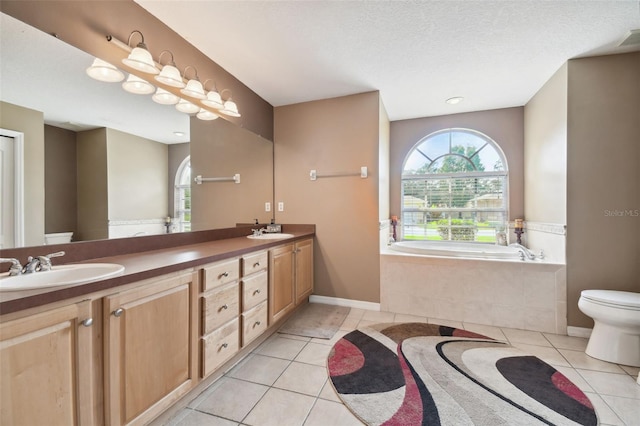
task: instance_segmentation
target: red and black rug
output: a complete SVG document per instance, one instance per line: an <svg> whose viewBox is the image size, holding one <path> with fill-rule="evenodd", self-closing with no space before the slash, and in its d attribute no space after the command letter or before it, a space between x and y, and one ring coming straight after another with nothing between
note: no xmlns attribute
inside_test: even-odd
<svg viewBox="0 0 640 426"><path fill-rule="evenodd" d="M360 329L347 334L335 344L328 358L328 367L331 381L336 391L347 407L364 422L371 425L559 425L598 425L598 420L592 404L583 392L562 374L538 358L527 354L506 343L460 329L424 323L403 323L399 324L378 324Z"/></svg>

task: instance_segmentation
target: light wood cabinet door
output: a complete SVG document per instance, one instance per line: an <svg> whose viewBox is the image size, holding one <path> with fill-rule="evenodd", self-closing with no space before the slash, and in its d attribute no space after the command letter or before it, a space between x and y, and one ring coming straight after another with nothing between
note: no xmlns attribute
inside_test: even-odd
<svg viewBox="0 0 640 426"><path fill-rule="evenodd" d="M197 273L187 273L182 275L166 278L104 298L105 352L105 411L106 423L112 425L147 423L185 394L194 386L197 379L197 345L198 339L197 290Z"/></svg>
<svg viewBox="0 0 640 426"><path fill-rule="evenodd" d="M286 245L274 248L269 251L269 260L270 264L269 271L269 316L270 320L268 324L272 324L295 308L295 292L294 283L295 277L294 272L294 244L288 244Z"/></svg>
<svg viewBox="0 0 640 426"><path fill-rule="evenodd" d="M295 243L295 277L296 299L296 305L304 301L313 291L313 240L311 239Z"/></svg>
<svg viewBox="0 0 640 426"><path fill-rule="evenodd" d="M91 373L92 363L91 336L91 304L88 300L79 303L57 308L23 318L0 323L0 360L1 364L0 385L0 425L87 425L92 423L92 392Z"/></svg>

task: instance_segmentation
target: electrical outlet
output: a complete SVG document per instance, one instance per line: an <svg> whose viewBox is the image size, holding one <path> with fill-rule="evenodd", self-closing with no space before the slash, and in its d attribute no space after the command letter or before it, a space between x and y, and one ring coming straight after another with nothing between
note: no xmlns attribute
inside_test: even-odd
<svg viewBox="0 0 640 426"><path fill-rule="evenodd" d="M278 210L279 212L283 212L284 210L284 202L278 202Z"/></svg>
<svg viewBox="0 0 640 426"><path fill-rule="evenodd" d="M266 212L270 212L271 210L271 203L269 202L265 202L265 210Z"/></svg>

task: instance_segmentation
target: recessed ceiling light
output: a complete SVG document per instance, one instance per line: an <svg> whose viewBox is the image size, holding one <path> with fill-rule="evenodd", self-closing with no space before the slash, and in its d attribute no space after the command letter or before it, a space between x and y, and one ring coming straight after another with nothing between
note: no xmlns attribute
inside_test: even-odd
<svg viewBox="0 0 640 426"><path fill-rule="evenodd" d="M173 131L174 135L180 137L185 136L185 133L180 131Z"/></svg>
<svg viewBox="0 0 640 426"><path fill-rule="evenodd" d="M446 103L453 105L457 104L463 101L464 98L462 97L452 97L448 99L447 98Z"/></svg>

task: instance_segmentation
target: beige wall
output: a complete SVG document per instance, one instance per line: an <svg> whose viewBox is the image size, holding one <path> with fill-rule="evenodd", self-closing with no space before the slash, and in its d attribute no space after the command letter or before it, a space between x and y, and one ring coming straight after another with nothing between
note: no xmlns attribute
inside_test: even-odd
<svg viewBox="0 0 640 426"><path fill-rule="evenodd" d="M508 162L509 180L509 214L511 219L524 216L524 162L523 158L524 148L524 113L522 107L511 108L458 114L397 121L391 122L390 135L391 146L390 153L390 214L400 216L401 202L401 178L403 163L410 150L424 137L436 131L448 128L468 128L482 132L494 140L502 149Z"/></svg>
<svg viewBox="0 0 640 426"><path fill-rule="evenodd" d="M117 221L124 220L161 219L169 215L168 204L167 183L168 179L168 150L167 145L150 140L111 129L107 129L108 187L108 219Z"/></svg>
<svg viewBox="0 0 640 426"><path fill-rule="evenodd" d="M45 233L70 232L76 233L77 221L77 199L76 132L52 126L45 125Z"/></svg>
<svg viewBox="0 0 640 426"><path fill-rule="evenodd" d="M77 133L77 171L78 175L77 190L78 209L77 214L77 234L73 239L77 241L101 239L108 239L108 181L107 158L107 129L103 128Z"/></svg>
<svg viewBox="0 0 640 426"><path fill-rule="evenodd" d="M265 202L273 202L273 142L223 120L207 121L191 118L191 156L192 178L199 175L205 178L228 177L240 174L240 183L226 182L205 182L199 185L192 183L192 230L201 230L217 228L233 227L238 223L252 223L256 218L262 223L269 223L273 212L265 212Z"/></svg>
<svg viewBox="0 0 640 426"><path fill-rule="evenodd" d="M381 221L390 219L389 211L390 212L389 202L390 196L390 157L390 122L385 107L380 99L379 106L379 141L378 164L379 198L379 218Z"/></svg>
<svg viewBox="0 0 640 426"><path fill-rule="evenodd" d="M567 173L567 249L568 325L590 327L593 322L581 313L576 305L582 289L614 289L640 292L640 52L635 53L570 60L568 66L568 130Z"/></svg>
<svg viewBox="0 0 640 426"><path fill-rule="evenodd" d="M278 223L316 223L315 268L315 294L325 296L373 302L379 302L379 284L380 280L379 259L379 154L381 120L379 92L371 92L362 94L285 106L276 108L274 113L275 203L284 202L284 212L275 212ZM361 166L367 166L369 171L368 179L353 176L320 178L313 182L309 177L310 170L315 169L318 174L340 172L359 173Z"/></svg>
<svg viewBox="0 0 640 426"><path fill-rule="evenodd" d="M24 133L24 212L25 234L25 246L40 245L44 244L45 223L44 208L45 198L44 185L45 179L43 166L44 162L44 120L41 112L21 107L0 101L0 128Z"/></svg>

